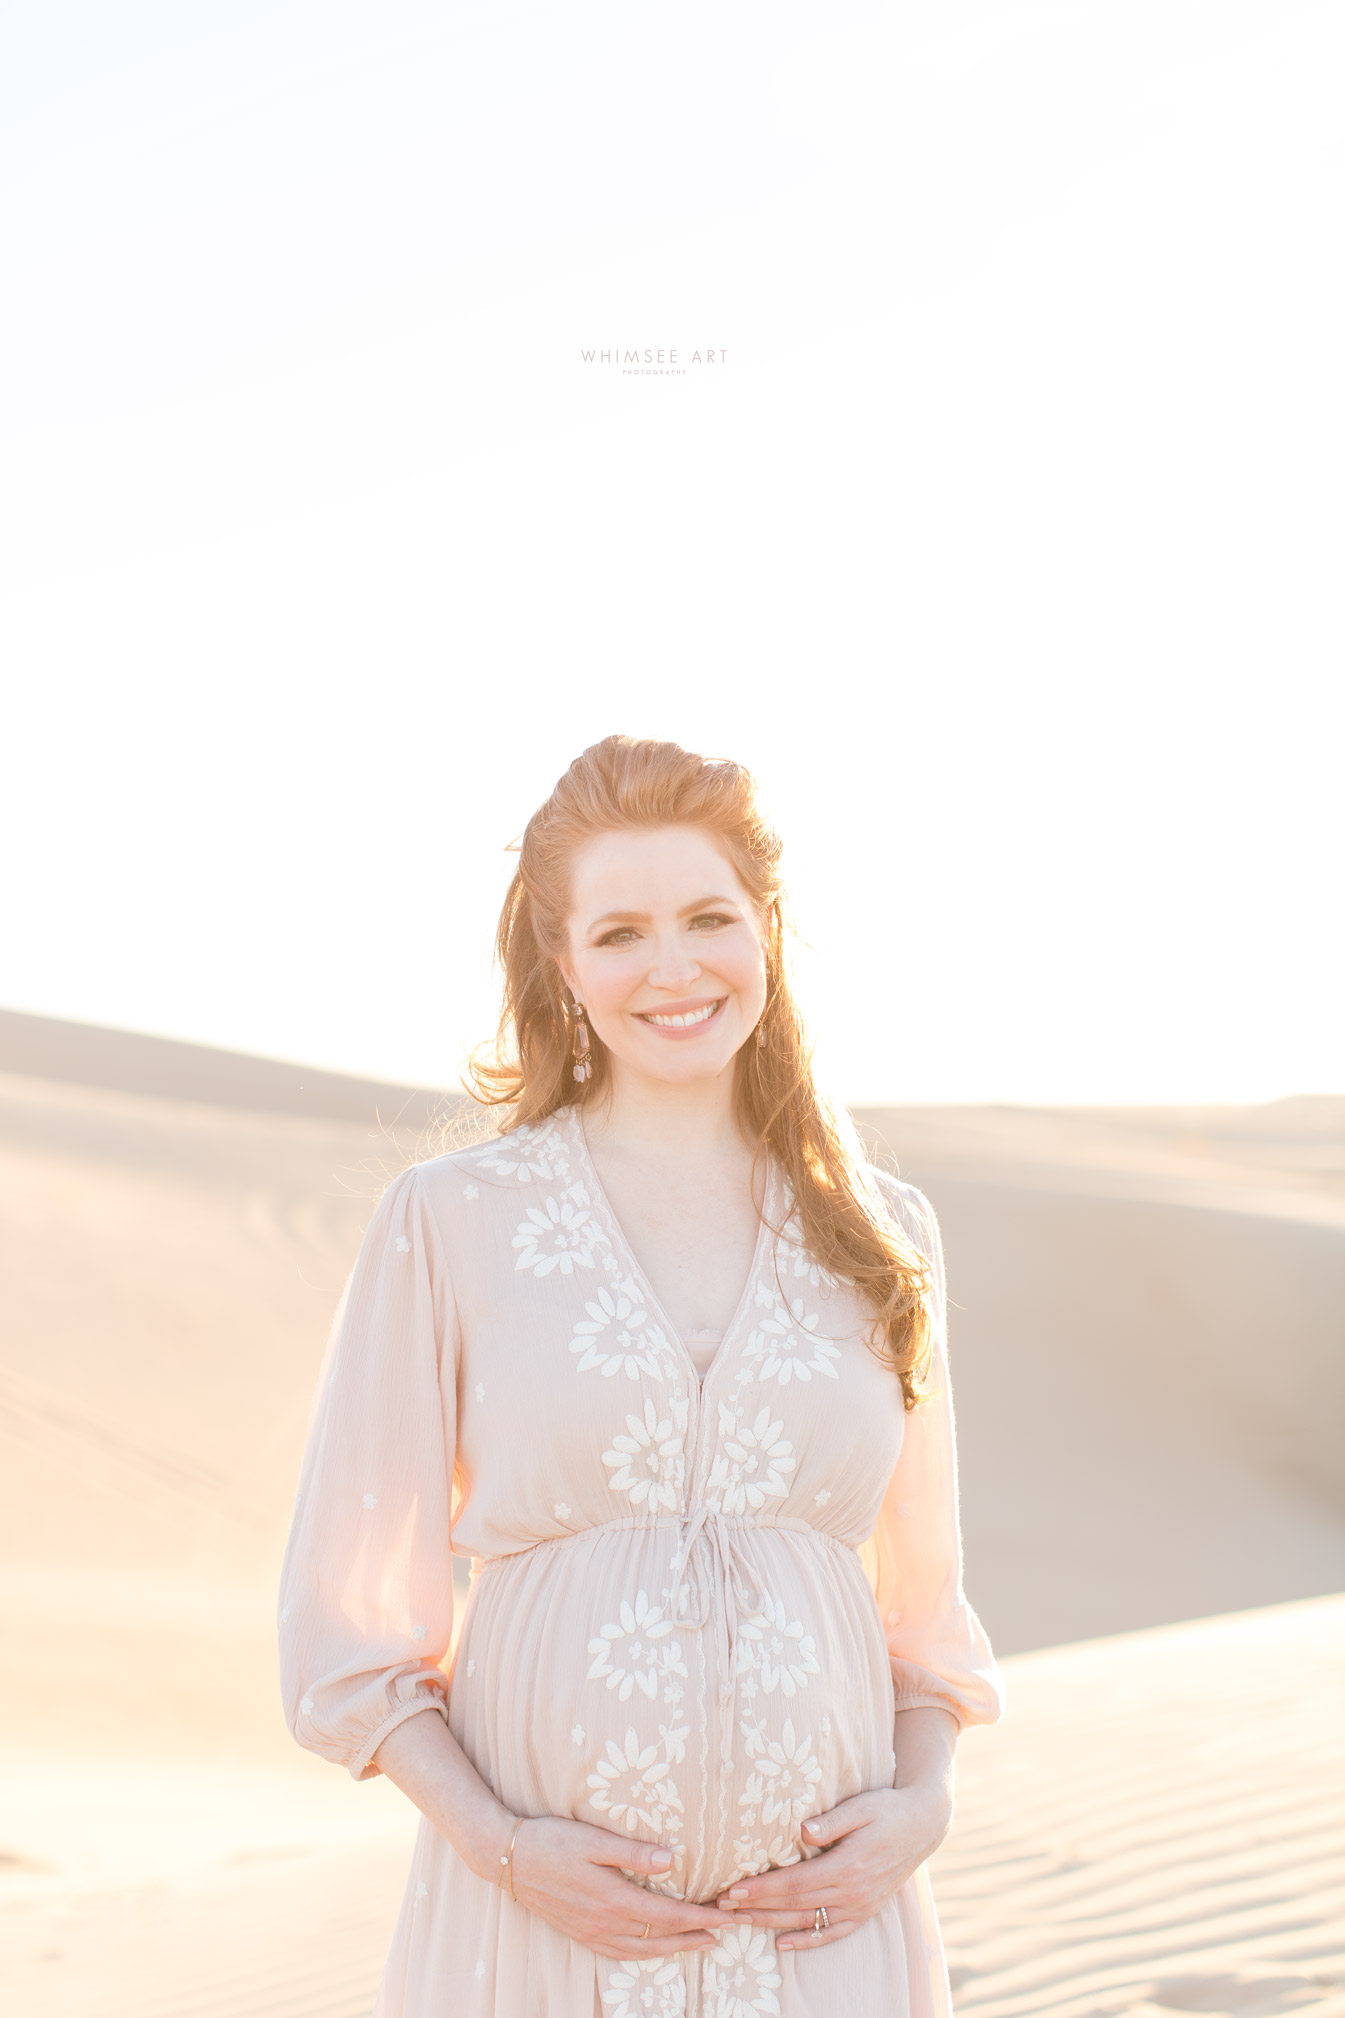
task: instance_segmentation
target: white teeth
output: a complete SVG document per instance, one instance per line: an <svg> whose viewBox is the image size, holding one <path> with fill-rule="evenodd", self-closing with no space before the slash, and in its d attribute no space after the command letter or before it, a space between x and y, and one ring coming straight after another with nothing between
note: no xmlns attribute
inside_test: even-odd
<svg viewBox="0 0 1345 2018"><path fill-rule="evenodd" d="M643 1019L659 1027L685 1027L701 1023L713 1015L719 1005L712 1003L699 1010L678 1015L647 1014Z"/></svg>

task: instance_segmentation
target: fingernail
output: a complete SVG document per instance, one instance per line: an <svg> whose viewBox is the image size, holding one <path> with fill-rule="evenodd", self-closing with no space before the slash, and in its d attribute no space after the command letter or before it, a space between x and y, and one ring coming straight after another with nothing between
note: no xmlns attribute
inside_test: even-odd
<svg viewBox="0 0 1345 2018"><path fill-rule="evenodd" d="M726 1896L731 1900L745 1899L748 1895L746 1886L739 1886L730 1889Z"/></svg>
<svg viewBox="0 0 1345 2018"><path fill-rule="evenodd" d="M665 1849L657 1849L652 1853L651 1862L662 1869L668 1867L672 1861L671 1852Z"/></svg>

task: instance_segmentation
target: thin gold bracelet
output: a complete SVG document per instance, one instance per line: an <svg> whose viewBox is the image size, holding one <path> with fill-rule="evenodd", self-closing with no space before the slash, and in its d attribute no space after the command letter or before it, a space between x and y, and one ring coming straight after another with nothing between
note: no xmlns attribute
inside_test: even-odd
<svg viewBox="0 0 1345 2018"><path fill-rule="evenodd" d="M514 1846L514 1840L523 1817L515 1817L507 1851L501 1855L499 1860L502 1868L499 1883L502 1888L504 1869L507 1868L509 1876L510 1894L511 1898L515 1898L513 1882L512 1861Z"/></svg>

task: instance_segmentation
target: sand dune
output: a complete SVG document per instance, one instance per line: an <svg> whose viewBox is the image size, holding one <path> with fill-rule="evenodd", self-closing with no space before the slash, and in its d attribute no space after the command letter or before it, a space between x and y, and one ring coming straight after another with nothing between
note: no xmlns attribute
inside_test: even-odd
<svg viewBox="0 0 1345 2018"><path fill-rule="evenodd" d="M366 1125L378 1122L403 1128L421 1128L445 1106L454 1107L462 1096L421 1090L178 1040L0 1009L0 1072L192 1103L271 1113L295 1114Z"/></svg>
<svg viewBox="0 0 1345 2018"><path fill-rule="evenodd" d="M1257 1109L1127 1113L909 1109L859 1117L937 1204L948 1254L968 1582L999 1649L1011 1651L1338 1590L1345 1584L1345 1470L1338 1434L1345 1407L1345 1101L1318 1100Z"/></svg>
<svg viewBox="0 0 1345 2018"><path fill-rule="evenodd" d="M1214 1208L1345 1228L1345 1096L1300 1096L1259 1105L1105 1109L1074 1108L1034 1109L1008 1106L920 1107L856 1110L867 1136L928 1176L963 1174L990 1183L1057 1192Z"/></svg>
<svg viewBox="0 0 1345 2018"><path fill-rule="evenodd" d="M1345 2008L1345 1598L1328 1598L1012 1657L1008 1662L1011 1714L997 1731L968 1731L960 1747L958 1823L932 1868L961 2018L1150 2018L1158 2012L1224 2013L1249 2018L1301 2010L1325 2018Z"/></svg>
<svg viewBox="0 0 1345 2018"><path fill-rule="evenodd" d="M1345 1502L1337 1453L1345 1298L1345 1103L1308 1101L1272 1109L1140 1116L910 1109L870 1117L941 1210L958 1313L955 1348L969 1588L1013 1666L1014 1715L997 1733L968 1734L959 1829L941 1855L938 1885L964 2013L1337 2010L1313 1974L1342 1935L1337 1856L1315 1818L1338 1771L1340 1604L1298 1602L1345 1586ZM333 1305L378 1189L424 1136L438 1099L177 1045L0 1016L0 1189L0 1263L6 1290L0 1357L0 1730L0 1961L26 2014L348 2018L367 2012L415 1821L393 1789L351 1782L292 1746L276 1702L272 1599L314 1376ZM1190 1626L1167 1622L1276 1604L1282 1608ZM1157 1627L1082 1647L1057 1643Z"/></svg>

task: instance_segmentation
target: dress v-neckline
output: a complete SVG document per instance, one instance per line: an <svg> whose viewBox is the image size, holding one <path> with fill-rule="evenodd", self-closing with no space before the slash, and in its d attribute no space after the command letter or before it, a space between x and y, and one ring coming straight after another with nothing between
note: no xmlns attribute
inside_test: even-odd
<svg viewBox="0 0 1345 2018"><path fill-rule="evenodd" d="M608 1221L615 1241L624 1255L628 1274L638 1285L642 1296L664 1325L689 1368L694 1386L703 1395L731 1343L750 1304L768 1244L775 1234L769 1218L777 1180L775 1157L769 1152L765 1194L750 1266L739 1299L702 1376L677 1326L673 1324L638 1258L615 1210L594 1162L578 1105L572 1108L575 1135L595 1201Z"/></svg>
<svg viewBox="0 0 1345 2018"><path fill-rule="evenodd" d="M716 1352L724 1337L724 1333L721 1329L700 1328L684 1333L682 1342L686 1346L696 1368L697 1378L702 1391ZM709 1348L709 1356L702 1371L699 1354L705 1348Z"/></svg>

